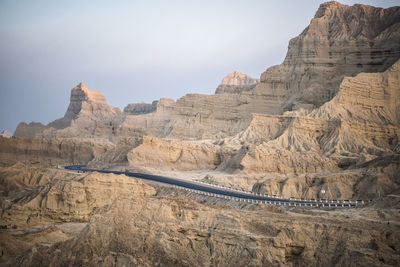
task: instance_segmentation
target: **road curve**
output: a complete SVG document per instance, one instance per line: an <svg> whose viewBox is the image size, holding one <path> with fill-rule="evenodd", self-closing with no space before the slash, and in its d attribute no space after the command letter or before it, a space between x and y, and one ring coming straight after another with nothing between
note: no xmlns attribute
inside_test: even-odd
<svg viewBox="0 0 400 267"><path fill-rule="evenodd" d="M86 165L70 165L63 168L72 171L90 172L109 173L119 175L123 174L133 178L139 178L163 183L178 186L187 189L201 191L201 192L213 194L241 199L245 201L258 201L277 204L295 206L326 207L330 206L349 207L354 207L361 203L354 202L340 203L337 201L327 201L305 200L286 199L282 198L265 196L236 190L228 188L215 186L196 182L183 180L169 177L140 173L117 171L94 169L86 168Z"/></svg>

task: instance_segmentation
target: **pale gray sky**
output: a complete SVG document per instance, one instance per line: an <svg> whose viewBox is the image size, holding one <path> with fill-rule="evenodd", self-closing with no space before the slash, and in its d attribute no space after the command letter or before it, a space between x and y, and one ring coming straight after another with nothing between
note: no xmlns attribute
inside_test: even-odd
<svg viewBox="0 0 400 267"><path fill-rule="evenodd" d="M13 132L20 121L39 121L45 124L64 115L69 102L70 89L82 81L92 90L101 91L110 105L122 108L129 103L155 100L163 97L178 98L188 93L199 93L212 94L224 76L236 69L257 78L268 67L282 62L286 53L288 41L299 34L309 23L322 1L318 0L252 1L217 0L181 1L144 1L72 1L38 0L32 1L0 0L0 130L7 129ZM349 1L340 1L349 5L360 3L383 7L399 5L399 1Z"/></svg>

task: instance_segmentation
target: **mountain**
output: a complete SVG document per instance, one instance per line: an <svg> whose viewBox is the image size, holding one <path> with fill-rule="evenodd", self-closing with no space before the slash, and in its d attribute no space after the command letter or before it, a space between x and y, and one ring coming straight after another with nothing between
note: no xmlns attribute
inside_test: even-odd
<svg viewBox="0 0 400 267"><path fill-rule="evenodd" d="M347 266L357 264L364 266L398 266L400 261L399 225L400 189L400 46L399 7L384 9L362 5L346 6L333 1L321 5L307 28L289 43L288 52L283 64L266 69L259 81L236 71L225 77L214 95L188 94L177 100L163 98L150 104L142 103L127 104L123 112L108 105L103 95L80 84L71 90L70 104L65 116L46 126L38 123L21 123L16 130L17 137L0 139L0 200L1 204L0 265L9 266L155 266ZM329 199L330 207L316 207L274 205L200 194L195 190L188 190L110 173L76 172L56 167L81 163L100 169L148 173L211 184L259 194L277 195L286 198ZM365 204L354 207L336 207L334 199L365 200Z"/></svg>
<svg viewBox="0 0 400 267"><path fill-rule="evenodd" d="M217 88L215 92L215 94L227 93L240 93L244 91L250 91L255 88L255 86L259 81L259 79L256 79L249 76L238 71L234 71L226 76L227 77L224 77L221 83Z"/></svg>
<svg viewBox="0 0 400 267"><path fill-rule="evenodd" d="M120 109L109 106L101 92L92 91L87 88L85 84L81 83L71 90L70 103L64 117L56 120L50 123L45 127L43 125L31 124L22 123L16 128L15 136L22 137L88 137L93 135L97 128L107 125L112 125L114 121L121 113Z"/></svg>
<svg viewBox="0 0 400 267"><path fill-rule="evenodd" d="M252 118L252 113L267 114L282 114L286 111L304 109L311 110L332 99L336 94L340 84L345 76L352 77L362 72L383 72L400 58L400 7L394 7L385 9L362 5L347 6L336 2L328 2L321 5L307 28L298 36L289 41L287 56L282 64L268 68L261 76L260 81L252 91L245 91L240 94L218 94L209 96L190 94L179 99L169 125L172 130L169 136L176 138L208 138L218 136L228 136L236 134L249 126Z"/></svg>

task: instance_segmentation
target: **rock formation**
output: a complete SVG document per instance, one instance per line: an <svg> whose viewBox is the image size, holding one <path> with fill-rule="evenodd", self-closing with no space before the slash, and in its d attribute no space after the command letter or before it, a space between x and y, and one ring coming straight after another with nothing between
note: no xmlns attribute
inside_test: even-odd
<svg viewBox="0 0 400 267"><path fill-rule="evenodd" d="M65 139L25 138L14 137L9 139L5 138L0 138L0 165L7 165L14 164L17 162L22 162L39 163L43 165L72 164L83 164L87 163L106 151L111 149L113 146L109 143L98 142L85 139L79 139L69 138Z"/></svg>
<svg viewBox="0 0 400 267"><path fill-rule="evenodd" d="M143 103L129 104L124 108L123 112L128 115L134 115L145 114L149 113L154 112L157 110L157 105L158 101L153 101L152 104Z"/></svg>
<svg viewBox="0 0 400 267"><path fill-rule="evenodd" d="M400 58L399 34L400 28L400 8L396 7L385 9L381 9L363 5L346 6L336 2L328 2L321 5L308 27L297 37L291 40L285 60L281 65L272 67L261 75L261 81L254 94L268 94L281 95L284 110L298 109L300 107L317 107L329 100L336 94L338 87L344 76L354 76L361 72L380 72L385 70Z"/></svg>
<svg viewBox="0 0 400 267"><path fill-rule="evenodd" d="M27 137L31 138L36 137L48 138L63 137L92 137L97 129L106 126L110 126L121 116L121 111L117 108L112 107L107 104L104 96L100 92L90 91L82 82L71 90L70 104L63 118L55 120L46 126L36 123L31 123L28 125L21 123L17 128L14 136L23 137Z"/></svg>
<svg viewBox="0 0 400 267"><path fill-rule="evenodd" d="M7 138L11 138L13 136L12 133L7 130L3 130L1 134L0 135L2 137Z"/></svg>
<svg viewBox="0 0 400 267"><path fill-rule="evenodd" d="M46 127L46 126L39 122L32 122L28 124L24 122L20 122L22 123L19 123L14 133L14 136L21 137L30 138L34 138L38 132L39 133L47 128Z"/></svg>
<svg viewBox="0 0 400 267"><path fill-rule="evenodd" d="M78 118L81 120L85 119L84 123L91 123L85 120L92 120L98 122L106 122L111 123L115 116L120 114L120 110L117 108L113 108L108 105L104 96L99 92L92 91L87 88L82 82L75 87L71 91L70 103L66 113L63 118L50 123L48 126L58 129L62 129L71 126L72 121L79 121Z"/></svg>
<svg viewBox="0 0 400 267"><path fill-rule="evenodd" d="M238 71L234 71L226 76L227 77L224 77L221 83L218 87L215 92L215 94L226 93L235 93L237 94L246 91L250 91L254 89L257 83L259 83L259 79L256 79L249 76Z"/></svg>
<svg viewBox="0 0 400 267"><path fill-rule="evenodd" d="M310 265L350 265L356 261L361 265L395 265L400 259L398 254L400 234L397 227L399 198L393 195L364 208L337 210L333 208L326 210L297 209L293 210L257 204L245 203L235 206L227 201L210 198L195 202L196 195L184 195L166 188L152 187L129 177L97 173L81 174L58 171L44 171L19 164L0 170L0 177L31 177L28 187L15 189L3 203L0 239L1 254L0 264L4 266L38 266L63 265L109 266L128 265L153 266L157 264L180 266L242 266L283 265L287 266ZM28 178L20 183L28 184Z"/></svg>
<svg viewBox="0 0 400 267"><path fill-rule="evenodd" d="M155 136L159 136L164 137L169 131L167 126L169 122L175 107L175 100L166 98L162 98L158 101L154 101L152 105L156 103L156 107L155 111L147 114L135 114L135 115L126 113L121 122L116 130L116 136L129 136L133 133L141 132L139 133Z"/></svg>
<svg viewBox="0 0 400 267"><path fill-rule="evenodd" d="M172 135L201 138L203 134L198 132L208 132L207 136L231 129L228 134L236 133L244 129L249 125L252 113L281 114L285 111L303 108L310 109L317 107L334 97L344 76L353 76L362 72L380 72L385 70L400 58L400 7L383 9L362 5L346 6L333 1L321 5L310 25L297 37L290 41L287 55L283 63L268 69L261 75L261 80L253 91L237 96L198 96L188 95L177 101L177 106L171 124L173 128ZM227 116L225 124L221 124L217 118L213 118L213 114L219 113L222 107L228 107L236 116ZM183 133L181 125L198 130L192 132Z"/></svg>
<svg viewBox="0 0 400 267"><path fill-rule="evenodd" d="M321 5L308 27L297 37L290 41L287 55L283 63L265 70L259 81L236 71L224 78L214 95L189 94L177 100L161 99L150 104L129 104L123 111L109 106L101 93L91 91L81 84L72 89L70 105L64 117L45 126L38 123L20 123L13 138L0 138L0 266L44 266L48 265L107 266L281 266L350 265L356 263L363 266L390 265L397 266L399 262L400 148L400 7L381 9L363 5L345 6L333 1ZM200 180L263 194L277 194L286 198L374 199L364 206L352 209L284 207L231 201L198 194L151 182L147 184L123 175L71 172L54 166L87 163L90 167L137 170L185 179Z"/></svg>

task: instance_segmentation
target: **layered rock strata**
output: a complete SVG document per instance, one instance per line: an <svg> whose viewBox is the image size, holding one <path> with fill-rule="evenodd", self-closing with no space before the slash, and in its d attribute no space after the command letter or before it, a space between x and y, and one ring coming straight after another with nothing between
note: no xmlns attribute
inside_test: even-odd
<svg viewBox="0 0 400 267"><path fill-rule="evenodd" d="M112 144L101 142L97 142L94 140L86 140L70 138L64 139L56 139L34 138L36 139L14 137L9 139L5 138L0 138L0 165L9 165L18 162L40 163L46 165L55 165L60 164L64 165L71 164L85 164L107 151L114 147Z"/></svg>
<svg viewBox="0 0 400 267"><path fill-rule="evenodd" d="M243 92L246 91L250 91L254 89L257 83L259 83L259 79L256 79L249 76L238 71L234 71L226 76L227 77L224 77L221 83L217 88L215 92L215 94L227 93L234 93L238 94Z"/></svg>
<svg viewBox="0 0 400 267"><path fill-rule="evenodd" d="M333 98L336 94L344 76L354 76L362 72L380 72L385 70L400 58L400 7L395 7L384 9L361 5L348 6L335 2L329 2L321 5L307 28L297 37L291 40L285 60L281 65L271 67L262 74L260 81L252 91L244 92L240 95L204 96L187 95L177 101L177 107L171 120L172 136L199 138L216 135L222 133L228 136L242 131L250 124L251 113L274 114L281 114L286 111L295 110L304 108L309 110L319 106ZM213 114L228 113L222 124L218 115ZM183 128L197 129L194 131L184 131Z"/></svg>
<svg viewBox="0 0 400 267"><path fill-rule="evenodd" d="M158 101L153 101L151 104L143 103L128 104L124 109L123 112L128 115L134 115L145 114L149 113L154 112L157 110L157 105Z"/></svg>
<svg viewBox="0 0 400 267"><path fill-rule="evenodd" d="M293 211L262 205L242 203L234 209L226 200L203 199L201 204L188 197L165 188L156 189L131 178L109 174L91 173L64 177L60 174L35 189L10 196L8 204L3 206L0 246L3 252L0 263L6 266L17 266L77 265L98 266L132 265L151 266L155 264L180 266L217 265L241 266L280 265L290 266L307 265L350 265L355 261L362 265L379 265L383 262L388 265L394 265L400 260L397 252L400 248L397 241L400 237L397 223L399 216L396 210L400 200L394 196L374 205L354 210L304 210L299 208Z"/></svg>

